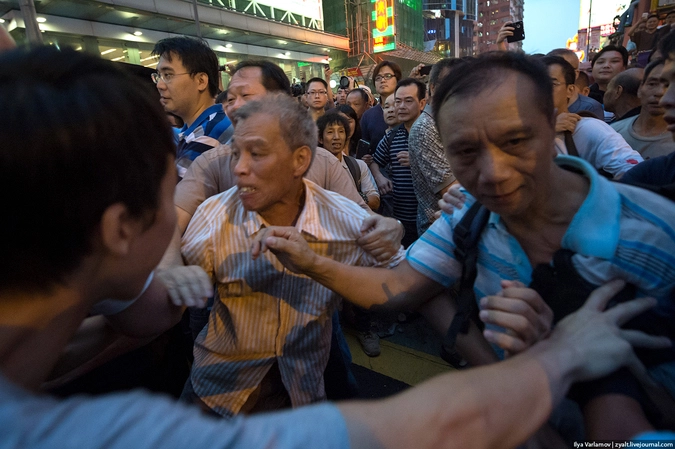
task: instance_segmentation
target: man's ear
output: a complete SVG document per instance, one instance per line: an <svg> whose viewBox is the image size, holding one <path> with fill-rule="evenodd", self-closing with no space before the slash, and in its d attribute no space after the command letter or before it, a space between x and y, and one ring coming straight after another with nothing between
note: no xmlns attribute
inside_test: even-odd
<svg viewBox="0 0 675 449"><path fill-rule="evenodd" d="M208 89L209 80L207 74L203 72L198 72L194 77L198 84L198 90L201 92Z"/></svg>
<svg viewBox="0 0 675 449"><path fill-rule="evenodd" d="M135 238L142 230L143 226L140 219L131 217L128 212L127 207L121 203L114 203L105 210L101 218L100 227L101 243L106 250L113 254L121 256L128 254L132 243Z"/></svg>
<svg viewBox="0 0 675 449"><path fill-rule="evenodd" d="M571 85L567 85L567 99L570 100L574 94L576 90L576 86L573 84L569 84Z"/></svg>
<svg viewBox="0 0 675 449"><path fill-rule="evenodd" d="M420 109L422 110L424 109L426 105L427 100L426 98L422 100L421 99L420 105Z"/></svg>
<svg viewBox="0 0 675 449"><path fill-rule="evenodd" d="M590 92L590 88L591 87L587 86L583 88L580 93L585 96L588 96Z"/></svg>
<svg viewBox="0 0 675 449"><path fill-rule="evenodd" d="M298 177L302 177L306 172L309 168L312 160L312 151L309 147L305 145L296 149L293 154L294 162L294 175Z"/></svg>

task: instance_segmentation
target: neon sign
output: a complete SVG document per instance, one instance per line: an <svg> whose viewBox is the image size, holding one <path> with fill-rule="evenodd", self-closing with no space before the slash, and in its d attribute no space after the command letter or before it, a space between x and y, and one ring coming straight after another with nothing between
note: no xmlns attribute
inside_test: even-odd
<svg viewBox="0 0 675 449"><path fill-rule="evenodd" d="M394 9L392 0L370 0L373 3L372 20L374 27L372 30L373 48L374 53L389 51L397 49L396 48L394 18Z"/></svg>

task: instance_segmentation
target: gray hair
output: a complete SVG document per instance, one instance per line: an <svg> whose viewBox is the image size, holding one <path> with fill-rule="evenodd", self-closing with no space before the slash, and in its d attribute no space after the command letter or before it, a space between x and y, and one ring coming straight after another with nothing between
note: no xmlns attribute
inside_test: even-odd
<svg viewBox="0 0 675 449"><path fill-rule="evenodd" d="M277 118L284 142L293 150L303 146L308 146L311 150L313 159L318 138L317 126L306 109L301 106L297 101L288 95L279 93L269 93L263 97L245 104L234 113L232 119L235 124L240 121L248 119L257 114L265 114ZM264 126L264 122L259 125Z"/></svg>

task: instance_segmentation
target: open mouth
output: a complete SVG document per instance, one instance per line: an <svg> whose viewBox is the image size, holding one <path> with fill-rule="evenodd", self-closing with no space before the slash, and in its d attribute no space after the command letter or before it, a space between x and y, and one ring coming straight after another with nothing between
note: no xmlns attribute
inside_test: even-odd
<svg viewBox="0 0 675 449"><path fill-rule="evenodd" d="M256 191L257 189L253 187L245 186L243 187L239 187L239 193L242 194L252 193Z"/></svg>

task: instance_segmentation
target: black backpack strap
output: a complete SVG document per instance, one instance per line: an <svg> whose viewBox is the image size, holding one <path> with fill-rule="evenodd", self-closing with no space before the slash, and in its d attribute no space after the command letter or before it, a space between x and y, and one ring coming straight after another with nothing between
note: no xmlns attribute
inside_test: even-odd
<svg viewBox="0 0 675 449"><path fill-rule="evenodd" d="M568 131L564 131L564 140L568 155L572 156L579 157L579 153L578 152L575 144L573 138L572 132Z"/></svg>
<svg viewBox="0 0 675 449"><path fill-rule="evenodd" d="M477 201L469 209L454 229L453 238L455 245L455 258L462 266L462 273L459 282L459 291L457 297L457 310L446 336L444 344L450 348L454 348L457 336L460 332L464 334L468 332L470 319L474 318L479 327L483 327L478 317L478 309L474 289L474 283L477 276L478 244L483 230L487 224L490 212Z"/></svg>
<svg viewBox="0 0 675 449"><path fill-rule="evenodd" d="M355 182L357 190L360 194L362 192L361 187L361 171L359 166L355 159L351 156L343 155L347 166Z"/></svg>

